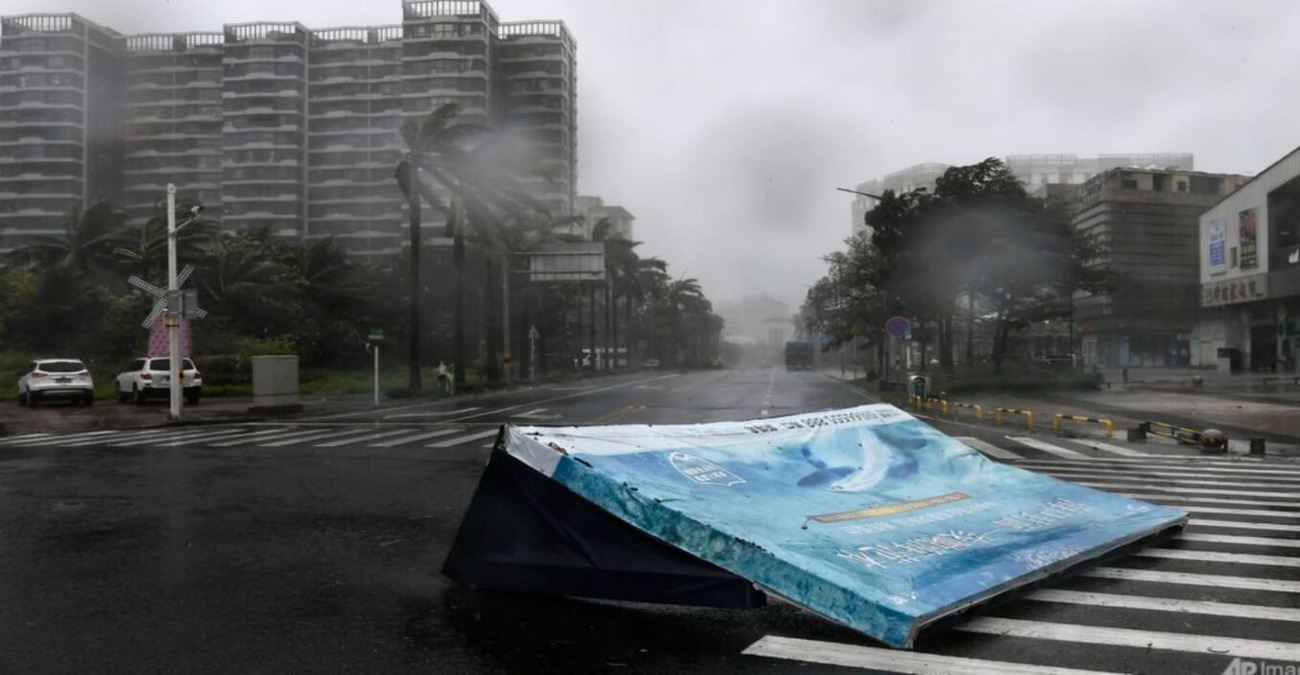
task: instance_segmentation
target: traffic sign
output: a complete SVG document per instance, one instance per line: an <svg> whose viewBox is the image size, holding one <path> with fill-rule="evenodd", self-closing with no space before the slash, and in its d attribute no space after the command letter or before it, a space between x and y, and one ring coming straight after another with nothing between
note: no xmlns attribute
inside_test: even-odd
<svg viewBox="0 0 1300 675"><path fill-rule="evenodd" d="M905 337L910 331L910 322L907 318L900 316L894 316L887 320L885 327L886 333L892 337L899 338Z"/></svg>
<svg viewBox="0 0 1300 675"><path fill-rule="evenodd" d="M376 342L384 340L384 334L383 329L371 328L367 339L371 342Z"/></svg>

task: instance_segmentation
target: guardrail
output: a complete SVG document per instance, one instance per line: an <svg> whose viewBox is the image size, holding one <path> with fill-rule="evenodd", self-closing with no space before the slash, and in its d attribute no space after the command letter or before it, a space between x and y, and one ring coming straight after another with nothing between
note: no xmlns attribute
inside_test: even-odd
<svg viewBox="0 0 1300 675"><path fill-rule="evenodd" d="M1104 418L1092 418L1083 416L1069 415L1058 413L1053 416L1053 430L1059 433L1060 429L1060 424L1062 420L1069 420L1083 422L1097 423L1103 426L1105 430L1105 437L1109 439L1113 438L1113 433L1114 425L1112 421Z"/></svg>
<svg viewBox="0 0 1300 675"><path fill-rule="evenodd" d="M1033 412L1028 410L1005 408L995 408L995 422L1000 425L1004 414L1016 414L1023 415L1026 419L1029 430L1034 428L1033 417Z"/></svg>
<svg viewBox="0 0 1300 675"><path fill-rule="evenodd" d="M950 404L952 411L952 415L956 418L960 409L965 408L973 409L975 412L977 422L983 422L983 407L977 404L970 404L954 402Z"/></svg>
<svg viewBox="0 0 1300 675"><path fill-rule="evenodd" d="M1166 423L1153 421L1142 421L1138 427L1142 433L1155 435L1169 438L1183 444L1204 444L1204 437L1203 432Z"/></svg>
<svg viewBox="0 0 1300 675"><path fill-rule="evenodd" d="M1263 378L1263 384L1266 385L1273 381L1285 381L1290 380L1292 384L1300 385L1300 376L1267 376Z"/></svg>

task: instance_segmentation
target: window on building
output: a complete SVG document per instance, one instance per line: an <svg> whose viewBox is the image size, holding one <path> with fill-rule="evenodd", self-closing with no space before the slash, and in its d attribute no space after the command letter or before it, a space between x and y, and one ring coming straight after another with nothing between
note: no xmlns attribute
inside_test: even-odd
<svg viewBox="0 0 1300 675"><path fill-rule="evenodd" d="M1137 185L1137 181L1134 179L1129 179L1121 179L1121 188L1123 189L1136 190L1138 186Z"/></svg>
<svg viewBox="0 0 1300 675"><path fill-rule="evenodd" d="M1162 174L1152 174L1152 190L1154 191L1161 192L1165 190L1167 176Z"/></svg>
<svg viewBox="0 0 1300 675"><path fill-rule="evenodd" d="M1176 188L1178 192L1188 192L1188 184L1186 180L1181 180L1176 182Z"/></svg>

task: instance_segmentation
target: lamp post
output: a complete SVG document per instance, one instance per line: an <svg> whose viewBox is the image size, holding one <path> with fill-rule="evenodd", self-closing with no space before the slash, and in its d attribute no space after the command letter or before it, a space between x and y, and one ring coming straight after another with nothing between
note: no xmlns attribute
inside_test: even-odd
<svg viewBox="0 0 1300 675"><path fill-rule="evenodd" d="M198 205L191 207L191 216L179 225L176 220L175 201L176 187L170 182L167 186L167 202L168 304L165 320L168 333L169 351L169 369L170 373L169 390L170 403L169 420L180 420L182 405L182 396L180 340L180 330L183 313L179 296L177 263L177 244L176 237L180 229L193 222L202 213L202 206Z"/></svg>

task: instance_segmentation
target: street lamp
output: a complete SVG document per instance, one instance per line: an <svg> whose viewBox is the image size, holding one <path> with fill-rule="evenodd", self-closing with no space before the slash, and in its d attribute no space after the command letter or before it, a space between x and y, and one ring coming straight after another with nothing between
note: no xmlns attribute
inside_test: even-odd
<svg viewBox="0 0 1300 675"><path fill-rule="evenodd" d="M169 419L178 421L181 416L181 400L182 394L180 340L180 325L182 314L179 307L168 307L165 320L168 333L169 348L170 394L170 404ZM177 245L176 237L179 230L195 221L201 215L203 208L200 204L190 208L190 217L180 224L176 223L175 198L176 189L174 184L168 183L167 188L168 264L168 296L169 303L178 298Z"/></svg>

